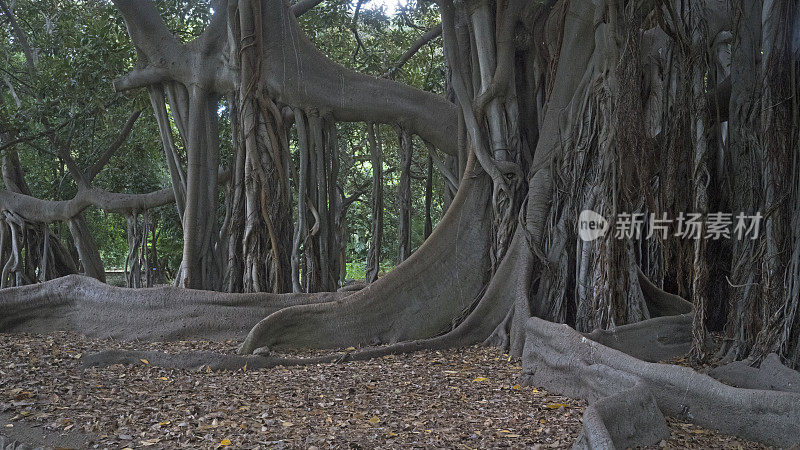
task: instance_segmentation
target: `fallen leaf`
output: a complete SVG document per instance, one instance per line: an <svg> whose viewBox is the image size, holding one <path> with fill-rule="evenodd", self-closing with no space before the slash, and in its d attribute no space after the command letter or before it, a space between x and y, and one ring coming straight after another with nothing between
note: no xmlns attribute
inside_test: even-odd
<svg viewBox="0 0 800 450"><path fill-rule="evenodd" d="M521 386L518 384L517 384L513 386L512 387L513 390L517 390L521 389Z"/></svg>
<svg viewBox="0 0 800 450"><path fill-rule="evenodd" d="M229 446L233 443L228 439L224 439L217 445L222 447L227 446Z"/></svg>
<svg viewBox="0 0 800 450"><path fill-rule="evenodd" d="M570 405L565 403L551 403L544 405L548 408L551 409L568 408L570 407Z"/></svg>
<svg viewBox="0 0 800 450"><path fill-rule="evenodd" d="M140 359L140 360L143 364L148 365L150 364L148 360L146 359Z"/></svg>
<svg viewBox="0 0 800 450"><path fill-rule="evenodd" d="M374 425L374 424L378 424L380 422L380 418L377 416L372 416L369 420L368 418L368 422Z"/></svg>
<svg viewBox="0 0 800 450"><path fill-rule="evenodd" d="M282 426L286 428L291 427L295 424L294 423L287 421L285 421L281 423Z"/></svg>
<svg viewBox="0 0 800 450"><path fill-rule="evenodd" d="M478 377L474 379L473 382L484 382L489 381L489 379L484 377Z"/></svg>

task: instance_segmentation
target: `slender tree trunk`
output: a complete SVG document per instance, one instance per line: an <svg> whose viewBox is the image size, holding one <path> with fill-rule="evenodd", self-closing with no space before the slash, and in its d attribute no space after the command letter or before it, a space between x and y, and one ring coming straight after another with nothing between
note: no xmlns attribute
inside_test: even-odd
<svg viewBox="0 0 800 450"><path fill-rule="evenodd" d="M413 156L413 143L411 134L405 130L401 129L398 133L399 135L400 179L397 187L398 221L397 234L398 232L398 244L397 265L406 260L411 254L411 182L410 173Z"/></svg>
<svg viewBox="0 0 800 450"><path fill-rule="evenodd" d="M69 228L75 244L80 260L83 269L83 273L102 282L106 282L105 271L103 263L96 243L90 232L84 216L85 215L81 214L75 218L68 221Z"/></svg>
<svg viewBox="0 0 800 450"><path fill-rule="evenodd" d="M371 283L377 280L380 270L380 265L382 261L382 249L384 216L383 193L383 162L381 141L376 134L375 125L368 122L367 127L368 142L369 140L372 171L372 191L371 234L370 247L368 252L366 268L366 282Z"/></svg>
<svg viewBox="0 0 800 450"><path fill-rule="evenodd" d="M708 123L709 111L706 93L706 82L709 76L708 49L704 28L706 21L702 8L693 8L690 13L689 21L692 35L691 66L692 110L692 134L694 147L693 162L693 170L694 211L707 218L709 204L708 189L712 182L709 164L710 155ZM692 297L695 313L693 329L693 337L692 356L699 360L705 359L706 350L706 320L708 307L709 271L707 257L707 241L704 230L702 236L695 236L694 243L692 290Z"/></svg>
<svg viewBox="0 0 800 450"><path fill-rule="evenodd" d="M427 172L425 188L425 221L424 236L426 240L431 234L433 229L431 211L432 206L433 186L433 158L429 153L428 158Z"/></svg>
<svg viewBox="0 0 800 450"><path fill-rule="evenodd" d="M300 276L301 268L301 246L306 250L309 236L308 225L308 210L307 201L308 195L309 159L310 147L307 120L304 112L299 108L294 110L298 139L299 167L296 183L298 191L297 202L298 206L297 213L297 225L293 241L292 256L292 277L293 293L303 292L303 284ZM308 274L304 270L304 278Z"/></svg>

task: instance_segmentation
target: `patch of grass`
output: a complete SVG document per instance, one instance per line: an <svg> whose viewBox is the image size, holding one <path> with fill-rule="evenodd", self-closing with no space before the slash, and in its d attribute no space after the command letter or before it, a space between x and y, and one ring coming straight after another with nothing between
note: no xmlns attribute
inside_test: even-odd
<svg viewBox="0 0 800 450"><path fill-rule="evenodd" d="M346 280L364 280L366 277L366 263L363 261L351 261L346 263ZM395 267L393 265L384 261L381 265L381 270L379 276L380 277Z"/></svg>

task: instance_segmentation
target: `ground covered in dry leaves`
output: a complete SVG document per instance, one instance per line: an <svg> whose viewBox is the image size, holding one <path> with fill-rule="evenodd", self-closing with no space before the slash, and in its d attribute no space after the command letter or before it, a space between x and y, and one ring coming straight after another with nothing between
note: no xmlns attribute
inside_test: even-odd
<svg viewBox="0 0 800 450"><path fill-rule="evenodd" d="M44 435L80 438L91 448L217 448L310 447L365 448L385 447L468 448L505 447L570 448L578 433L585 403L550 394L541 389L518 386L521 363L494 349L481 347L386 357L370 361L232 372L169 370L151 366L147 360L135 366L81 369L80 358L85 354L106 349L158 350L172 353L194 349L234 353L236 343L188 342L160 343L137 343L89 339L69 332L44 335L0 335L0 434L15 438L22 429ZM754 444L671 421L672 439L662 442L660 447L757 448Z"/></svg>

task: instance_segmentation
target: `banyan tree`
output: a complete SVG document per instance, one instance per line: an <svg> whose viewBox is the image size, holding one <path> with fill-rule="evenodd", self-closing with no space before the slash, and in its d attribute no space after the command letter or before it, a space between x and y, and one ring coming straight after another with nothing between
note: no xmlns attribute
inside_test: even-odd
<svg viewBox="0 0 800 450"><path fill-rule="evenodd" d="M220 0L204 32L185 44L172 35L151 0L114 0L136 50L137 66L112 83L117 92L147 90L158 125L172 189L134 197L91 187L103 160L89 171L70 170L80 188L73 201L49 202L31 198L11 151L3 155L3 286L17 286L0 291L0 330L75 330L89 335L128 338L240 338L240 356L145 354L152 364L174 367L251 368L369 358L387 354L486 343L523 357L525 381L590 400L578 444L588 447L652 444L665 436L664 414L776 445L792 446L800 433L800 321L800 82L800 4L795 0L438 0L441 24L425 33L396 66L441 33L446 64L446 97L421 91L385 77L372 77L346 69L320 53L296 21L320 1ZM396 128L399 141L401 206L414 138L430 147L430 167L439 171L454 194L446 213L419 250L399 242L399 265L380 278L374 263L364 285L340 290L344 217L350 203L334 182L341 167L336 127L345 122L365 127L373 162L380 167L381 147L374 130L382 123ZM183 258L173 287L142 289L114 288L75 274L42 224L67 220L86 275L96 274L96 247L81 225L81 211L90 205L127 214L140 230L139 216L155 206L175 203L183 228ZM731 233L713 240L705 227L694 240L673 227L660 234L651 218L683 218L687 214L731 220ZM687 368L657 363L686 354L699 361L714 353L726 364L711 374L726 384ZM611 231L593 241L580 237L579 217L587 209L608 220ZM223 102L230 113L233 157L228 165L220 164L219 105ZM134 363L145 355L111 350L86 357L86 364ZM287 348L331 349L331 355L308 359L279 356ZM623 218L644 217L642 232L619 236ZM735 235L736 218L762 219L746 238ZM381 170L374 170L373 196L381 198ZM374 202L372 221L382 221L382 202ZM720 350L709 346L712 331L722 337ZM186 162L176 155L176 139L185 144ZM21 261L42 266L26 273ZM409 225L401 216L400 242Z"/></svg>

